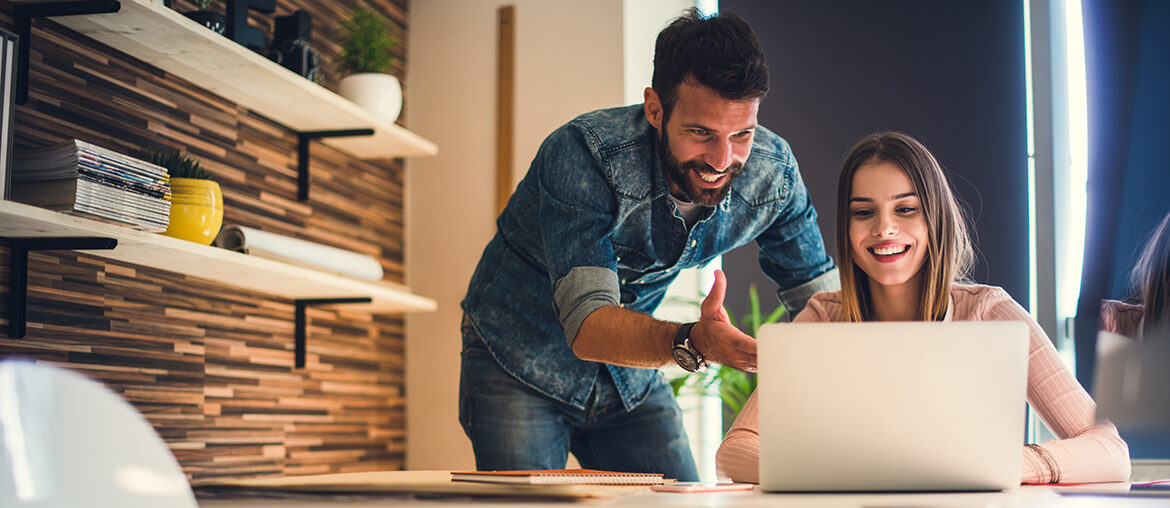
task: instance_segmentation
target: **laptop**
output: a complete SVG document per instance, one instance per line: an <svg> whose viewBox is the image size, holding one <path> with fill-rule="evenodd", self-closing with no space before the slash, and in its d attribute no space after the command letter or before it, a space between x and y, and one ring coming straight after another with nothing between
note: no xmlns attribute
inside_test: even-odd
<svg viewBox="0 0 1170 508"><path fill-rule="evenodd" d="M1142 435L1140 441L1159 441L1163 444L1157 452L1170 452L1170 445L1165 444L1170 438L1170 369L1166 369L1166 362L1170 357L1170 340L1160 336L1157 340L1131 338L1107 331L1099 331L1097 336L1095 370L1092 394L1097 404L1097 420L1115 423L1125 438L1127 431Z"/></svg>
<svg viewBox="0 0 1170 508"><path fill-rule="evenodd" d="M758 355L759 381L760 484L764 490L793 492L892 491L990 491L1019 487L1025 431L1028 326L1023 322L957 322L794 323L765 325L759 331Z"/></svg>

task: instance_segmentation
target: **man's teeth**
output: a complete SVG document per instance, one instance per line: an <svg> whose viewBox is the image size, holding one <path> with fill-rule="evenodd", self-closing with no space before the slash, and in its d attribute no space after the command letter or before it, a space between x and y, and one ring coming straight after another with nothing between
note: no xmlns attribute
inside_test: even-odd
<svg viewBox="0 0 1170 508"><path fill-rule="evenodd" d="M706 182L713 183L719 180L723 175L723 173L716 173L698 172L700 178Z"/></svg>
<svg viewBox="0 0 1170 508"><path fill-rule="evenodd" d="M875 254L885 256L899 254L908 250L909 246L907 244L902 246L894 246L875 248L871 249Z"/></svg>

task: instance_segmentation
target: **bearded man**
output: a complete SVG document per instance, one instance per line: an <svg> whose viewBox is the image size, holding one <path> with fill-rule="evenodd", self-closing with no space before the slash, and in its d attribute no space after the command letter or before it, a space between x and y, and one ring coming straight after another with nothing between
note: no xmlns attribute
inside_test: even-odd
<svg viewBox="0 0 1170 508"><path fill-rule="evenodd" d="M761 47L747 22L731 13L705 18L692 9L659 33L651 87L644 91L644 104L591 112L577 117L547 137L497 222L498 231L485 249L463 302L460 421L472 442L478 470L564 468L570 451L584 468L659 473L685 482L699 479L681 421L681 411L658 368L672 362L694 372L709 362L754 372L756 365L756 341L729 324L721 304L727 281L720 271L697 323L666 323L650 316L681 269L705 265L718 256L754 240L759 246L762 271L779 285L778 297L794 316L815 292L838 289L837 270L825 251L814 211L788 142L756 123L758 107L768 89L768 73Z"/></svg>

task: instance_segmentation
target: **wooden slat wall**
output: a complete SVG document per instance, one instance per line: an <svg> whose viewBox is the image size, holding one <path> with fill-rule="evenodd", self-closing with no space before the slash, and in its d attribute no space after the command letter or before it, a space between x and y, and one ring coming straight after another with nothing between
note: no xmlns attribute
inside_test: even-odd
<svg viewBox="0 0 1170 508"><path fill-rule="evenodd" d="M153 424L194 482L216 478L403 469L405 444L404 323L401 316L376 316L343 308L311 308L307 367L293 370L293 302L173 274L68 251L30 253L28 337L20 340L7 339L7 306L0 308L0 357L23 357L72 368L101 381L127 399ZM241 224L370 254L381 259L389 281L403 282L403 161L360 161L318 143L312 147L312 199L305 204L296 200L296 136L293 132L249 111L246 104L233 104L45 19L33 22L30 102L15 111L15 145L19 148L37 147L74 137L139 157L163 147L189 150L216 176L224 190L225 224ZM395 74L404 78L407 0L327 1L279 0L275 15L253 17L256 25L271 28L272 17L305 8L313 16L314 45L323 55L327 87L336 90L335 58L339 50L331 33L350 7L362 3L383 12L395 26L401 41ZM0 285L8 292L8 249L0 245ZM0 24L11 29L11 4L0 4ZM192 10L191 1L176 1L177 10ZM211 9L223 12L223 1L215 1Z"/></svg>

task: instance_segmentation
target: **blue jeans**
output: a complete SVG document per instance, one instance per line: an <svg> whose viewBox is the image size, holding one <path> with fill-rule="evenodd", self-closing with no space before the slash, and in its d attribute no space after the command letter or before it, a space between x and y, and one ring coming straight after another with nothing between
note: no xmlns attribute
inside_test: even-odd
<svg viewBox="0 0 1170 508"><path fill-rule="evenodd" d="M565 467L570 451L584 468L632 472L654 472L683 481L698 481L698 474L681 421L681 411L668 384L660 378L644 401L632 411L626 412L607 368L601 368L584 411L557 401L522 383L500 367L473 329L465 325L460 386L460 421L474 448L477 470L530 469L557 469Z"/></svg>

